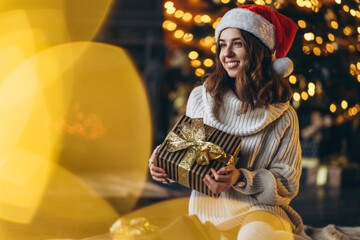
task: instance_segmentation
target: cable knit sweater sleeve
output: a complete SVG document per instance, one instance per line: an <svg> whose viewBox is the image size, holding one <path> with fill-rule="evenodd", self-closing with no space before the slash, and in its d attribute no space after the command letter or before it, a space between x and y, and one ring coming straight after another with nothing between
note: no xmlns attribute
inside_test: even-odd
<svg viewBox="0 0 360 240"><path fill-rule="evenodd" d="M265 167L252 171L245 169L240 169L246 180L247 184L244 188L235 187L233 188L242 193L253 197L260 203L271 205L288 205L293 198L297 195L299 186L299 181L301 173L301 151L299 139L299 131L297 115L294 109L290 107L288 111L281 117L275 127L275 131L278 135L277 137L276 150L272 158Z"/></svg>

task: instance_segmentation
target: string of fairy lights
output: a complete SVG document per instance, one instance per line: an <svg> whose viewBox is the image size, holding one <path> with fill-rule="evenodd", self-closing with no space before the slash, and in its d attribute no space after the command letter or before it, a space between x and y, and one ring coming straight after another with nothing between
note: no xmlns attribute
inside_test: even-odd
<svg viewBox="0 0 360 240"><path fill-rule="evenodd" d="M194 74L198 77L202 77L205 73L207 68L211 67L214 63L212 59L207 57L201 58L199 53L199 49L209 55L216 52L215 39L213 35L209 35L197 40L189 30L190 26L202 25L209 24L214 30L221 19L220 15L213 14L203 14L178 8L173 1L166 1L164 4L165 19L162 26L167 33L171 40L186 46L191 49L188 53L190 64L194 69ZM328 8L324 17L329 30L326 36L317 36L311 29L315 28L308 22L303 19L297 21L298 26L305 32L303 35L303 45L302 50L304 54L308 55L312 54L317 57L332 54L339 49L339 44L344 47L345 44L351 54L356 51L360 52L360 27L348 25L345 25L338 20L332 9ZM340 104L332 103L329 106L329 111L337 114L335 121L339 125L346 120L351 118L360 112L360 107L359 102L350 108L348 103L345 98ZM293 97L293 105L296 107L300 106L300 101L305 101L323 92L321 82L309 82L300 88L304 89L300 92L294 92ZM318 0L296 0L297 6L307 11L311 11L318 13L323 4ZM356 20L360 19L360 0L354 0L357 4L358 9L351 7L340 0L334 0L335 3L339 5L344 12L350 15ZM360 60L349 65L349 72L360 84ZM277 9L281 8L284 0L254 0L254 4L269 5ZM306 83L303 76L290 75L289 82L293 85L297 84L299 79ZM343 39L337 39L333 31L338 31L342 28ZM227 4L234 0L212 0L216 4ZM246 0L236 0L238 6L250 2Z"/></svg>

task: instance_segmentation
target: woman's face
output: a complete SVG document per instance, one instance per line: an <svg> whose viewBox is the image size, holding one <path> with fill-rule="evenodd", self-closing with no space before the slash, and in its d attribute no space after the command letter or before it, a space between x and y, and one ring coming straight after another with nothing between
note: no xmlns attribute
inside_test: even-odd
<svg viewBox="0 0 360 240"><path fill-rule="evenodd" d="M239 70L244 62L246 55L245 48L243 44L243 40L239 29L233 28L225 28L221 33L219 37L219 44L220 50L219 59L222 65L228 74L230 78L235 78Z"/></svg>

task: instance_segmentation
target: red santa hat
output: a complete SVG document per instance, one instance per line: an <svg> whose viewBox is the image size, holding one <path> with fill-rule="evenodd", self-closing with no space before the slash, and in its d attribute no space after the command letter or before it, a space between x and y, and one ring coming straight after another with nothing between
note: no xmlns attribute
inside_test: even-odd
<svg viewBox="0 0 360 240"><path fill-rule="evenodd" d="M275 53L276 59L273 63L273 67L278 74L284 77L290 75L293 70L293 63L289 58L285 57L289 50L293 42L298 27L292 20L266 6L260 5L244 5L229 11L224 15L215 30L215 37L217 42L222 31L227 28L238 28L250 32L258 38L270 49L272 53Z"/></svg>

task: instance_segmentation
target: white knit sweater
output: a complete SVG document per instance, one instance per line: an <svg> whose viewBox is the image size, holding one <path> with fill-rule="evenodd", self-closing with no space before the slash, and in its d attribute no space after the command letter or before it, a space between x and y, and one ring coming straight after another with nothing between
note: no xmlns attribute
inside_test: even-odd
<svg viewBox="0 0 360 240"><path fill-rule="evenodd" d="M295 110L287 103L277 104L262 108L258 108L247 113L238 115L237 112L242 104L233 91L229 91L224 95L223 104L215 116L213 99L203 86L195 88L191 93L187 105L186 115L192 118L203 118L205 123L230 134L242 137L242 141L240 162L241 166L240 170L245 177L247 184L244 188L233 187L222 193L218 199L209 197L197 191L192 191L189 204L189 214L196 214L202 222L210 221L221 230L229 230L240 227L245 215L251 211L264 210L271 212L289 221L295 234L299 232L304 228L301 218L289 205L291 199L297 196L301 171L301 150L299 140L298 120Z"/></svg>

